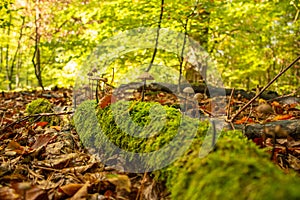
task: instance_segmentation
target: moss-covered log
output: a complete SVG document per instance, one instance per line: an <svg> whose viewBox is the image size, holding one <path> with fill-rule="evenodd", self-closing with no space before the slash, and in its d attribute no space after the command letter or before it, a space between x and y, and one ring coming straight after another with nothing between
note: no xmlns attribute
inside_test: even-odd
<svg viewBox="0 0 300 200"><path fill-rule="evenodd" d="M245 199L249 200L264 199L269 200L280 199L300 199L300 192L299 187L300 183L300 179L295 173L285 174L277 166L270 162L269 155L259 148L252 142L248 140L239 132L228 132L222 134L221 138L217 142L215 150L206 157L202 159L198 158L198 150L192 151L172 166L168 184L173 199L187 200L216 199Z"/></svg>

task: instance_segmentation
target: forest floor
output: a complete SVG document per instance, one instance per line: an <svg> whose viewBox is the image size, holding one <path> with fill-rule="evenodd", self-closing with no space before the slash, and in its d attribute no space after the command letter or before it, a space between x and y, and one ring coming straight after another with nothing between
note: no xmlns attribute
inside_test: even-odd
<svg viewBox="0 0 300 200"><path fill-rule="evenodd" d="M21 199L32 200L51 199L157 199L164 197L168 199L166 189L152 178L150 174L142 174L124 173L103 165L95 156L91 154L81 145L79 136L71 122L72 114L68 111L72 111L73 91L69 89L58 89L54 91L13 92L0 94L0 158L1 162L0 169L0 199L6 200ZM292 134L279 124L274 127L261 130L261 136L250 138L262 148L267 148L270 153L271 160L284 171L294 170L300 172L300 141L299 134ZM275 121L300 120L300 104L297 100L293 101L286 99L267 101L260 99L247 108L234 121L233 125L260 124L271 123ZM51 125L42 120L42 116L28 117L25 112L27 103L39 98L48 99L54 106L54 113L60 120L61 124ZM230 116L249 101L241 97L227 97L228 106L223 108ZM146 96L145 101L156 101L162 104L171 104L177 101L175 97L164 92L159 92ZM199 111L207 116L211 115L212 100L203 96L199 103ZM100 101L100 108L106 103Z"/></svg>

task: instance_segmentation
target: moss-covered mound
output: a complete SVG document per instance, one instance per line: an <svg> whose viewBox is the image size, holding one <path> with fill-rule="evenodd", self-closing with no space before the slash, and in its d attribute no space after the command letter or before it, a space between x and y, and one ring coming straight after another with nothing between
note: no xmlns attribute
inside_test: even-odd
<svg viewBox="0 0 300 200"><path fill-rule="evenodd" d="M221 138L218 140L215 151L211 152L208 156L202 159L198 158L199 150L189 152L188 157L183 157L172 166L168 184L173 199L187 200L216 199L268 199L272 200L277 199L300 199L300 189L299 191L300 179L293 173L286 175L276 166L270 162L269 155L264 152L256 146L253 142L249 141L239 132L228 132L222 134Z"/></svg>
<svg viewBox="0 0 300 200"><path fill-rule="evenodd" d="M44 113L52 113L53 111L53 106L49 100L40 98L35 100L34 100L30 103L26 105L26 114L28 115ZM54 125L58 123L59 121L59 119L55 116L44 116L40 118L39 121L49 122L50 125ZM32 121L36 119L30 119Z"/></svg>
<svg viewBox="0 0 300 200"><path fill-rule="evenodd" d="M148 102L119 102L103 109L97 108L94 101L88 101L81 104L76 111L74 118L76 127L84 146L98 148L99 155L106 155L105 159L120 158L126 162L126 166L131 166L130 170L135 167L131 165L147 166L146 171L154 166L164 166L160 164L167 161L170 165L152 173L157 177L167 180L167 186L170 190L172 199L178 200L220 199L300 199L300 192L299 187L300 179L293 174L286 175L269 160L269 155L257 147L253 142L249 141L239 132L223 132L217 142L215 150L203 158L199 158L199 151L206 135L207 123L199 123L199 120L184 116L177 109ZM153 157L136 158L134 153L149 155L153 152L157 153ZM174 163L169 162L168 157L180 158ZM134 168L135 172L141 172L146 169ZM184 145L188 148L180 148Z"/></svg>
<svg viewBox="0 0 300 200"><path fill-rule="evenodd" d="M77 109L74 116L75 125L81 140L86 147L95 147L101 156L105 155L106 160L116 156L122 157L126 162L135 163L141 166L146 166L147 170L158 168L173 161L184 153L191 143L196 135L204 135L207 128L207 123L200 124L199 120L183 115L179 110L171 107L165 106L152 102L134 102L120 101L103 109L99 108L95 109L95 102L91 101L85 101Z"/></svg>

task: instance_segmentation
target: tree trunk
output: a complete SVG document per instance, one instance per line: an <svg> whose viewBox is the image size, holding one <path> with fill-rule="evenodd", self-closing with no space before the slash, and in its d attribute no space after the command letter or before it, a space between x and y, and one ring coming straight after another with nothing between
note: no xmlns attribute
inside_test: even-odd
<svg viewBox="0 0 300 200"><path fill-rule="evenodd" d="M39 45L40 41L39 27L39 23L38 21L40 17L39 16L39 7L38 9L39 0L36 0L36 9L35 26L35 50L33 55L32 62L34 66L36 78L37 78L39 86L44 90L43 82L42 79L41 62L41 58Z"/></svg>
<svg viewBox="0 0 300 200"><path fill-rule="evenodd" d="M11 80L12 82L9 68L9 43L7 43L6 48L6 55L5 60L6 58L6 65L5 63L6 69L6 81L8 82L7 85L7 90L11 90L12 89ZM10 12L10 15L8 29L7 33L8 37L10 35L11 25L12 16Z"/></svg>

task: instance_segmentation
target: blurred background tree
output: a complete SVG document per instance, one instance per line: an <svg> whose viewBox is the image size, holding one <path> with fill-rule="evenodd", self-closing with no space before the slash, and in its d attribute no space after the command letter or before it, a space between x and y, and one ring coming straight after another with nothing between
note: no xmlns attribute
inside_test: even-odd
<svg viewBox="0 0 300 200"><path fill-rule="evenodd" d="M22 88L62 86L66 87L73 85L76 73L87 57L102 41L125 31L140 27L157 28L161 7L161 0L150 1L146 0L59 0L3 0L0 4L0 77L1 85L0 89L7 90ZM263 86L285 66L300 54L300 28L299 19L300 5L299 0L287 0L217 1L165 0L163 17L161 27L183 33L197 41L209 54L216 62L224 83L228 87L243 88L249 90L258 86ZM110 64L120 76L132 68L143 65L147 66L151 59L153 49L146 49L127 53ZM300 64L298 63L274 84L271 89L280 92L289 92L298 89L300 80ZM178 55L158 50L154 64L163 64L179 71L181 66L188 66L185 59L179 56L183 44L179 44Z"/></svg>

